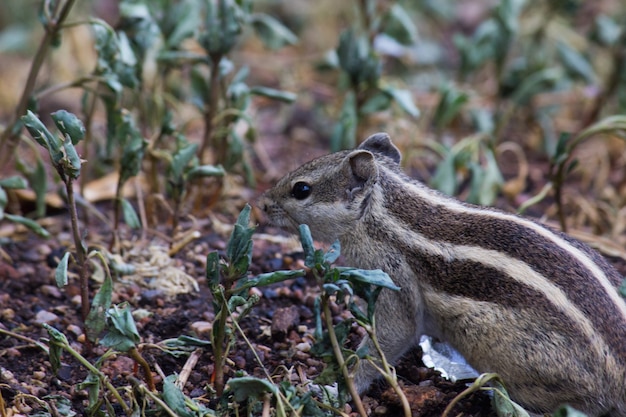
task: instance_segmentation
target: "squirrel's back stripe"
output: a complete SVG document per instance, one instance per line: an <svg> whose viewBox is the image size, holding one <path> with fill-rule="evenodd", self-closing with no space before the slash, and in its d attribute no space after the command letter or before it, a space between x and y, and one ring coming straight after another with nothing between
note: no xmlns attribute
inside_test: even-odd
<svg viewBox="0 0 626 417"><path fill-rule="evenodd" d="M563 235L551 231L536 223L513 215L466 205L431 191L417 183L409 182L396 173L388 180L381 178L383 187L407 187L403 192L386 194L403 196L408 193L420 198L385 201L385 208L405 226L399 235L407 234L406 245L420 245L412 250L441 256L448 261L471 261L499 271L514 279L520 284L519 291L526 287L543 294L551 303L578 323L587 340L594 341L595 328L603 340L600 350L605 350L607 344L619 350L612 352L626 365L626 346L619 341L626 340L626 303L613 286L622 278L616 273L609 275L597 265L605 262L599 255ZM611 300L610 304L598 305L594 300L607 298ZM481 289L481 284L474 279L468 287Z"/></svg>

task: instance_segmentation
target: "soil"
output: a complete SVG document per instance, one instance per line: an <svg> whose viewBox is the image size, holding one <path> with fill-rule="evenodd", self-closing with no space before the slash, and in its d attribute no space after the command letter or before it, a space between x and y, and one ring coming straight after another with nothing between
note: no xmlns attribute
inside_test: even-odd
<svg viewBox="0 0 626 417"><path fill-rule="evenodd" d="M20 338L4 334L0 335L0 368L2 378L1 393L9 413L31 414L45 409L29 396L55 403L57 396L69 399L73 410L83 416L88 401L87 390L78 388L87 376L87 370L67 354L63 355L61 368L56 374L52 373L49 356L28 338L48 345L48 335L41 323L48 323L64 333L74 348L86 355L80 310L79 286L75 278L61 290L54 283L54 272L58 258L67 248L69 219L63 213L49 218L49 229L54 237L48 240L39 239L30 233L17 233L2 247L9 259L0 262L0 329L9 331ZM309 353L314 327L314 300L319 291L312 277L306 276L256 290L261 298L249 316L241 321L242 328L263 364L263 369L240 336L229 356L228 377L242 371L254 376L265 377L266 370L277 381L286 380L301 386L315 377L324 369L324 363ZM128 303L135 312L138 331L142 339L138 349L150 365L160 392L163 375L180 374L190 355L175 356L155 347L164 341L186 335L208 340L213 317L211 299L204 275L204 255L214 250L224 251L227 237L216 233L211 222L200 228L202 236L172 258L175 266L185 271L196 280L199 290L173 296L160 289L150 288L146 280L131 281L122 276L115 283L114 303ZM466 382L452 383L421 363L421 351L417 347L397 367L398 375L415 416L439 416L450 401L466 388ZM256 234L251 272L255 274L302 266L302 252L283 253L286 247L294 242L284 238L285 244L274 243L266 236L281 236L278 231L259 227ZM185 395L210 403L210 390L213 365L211 348L204 348L200 352L184 387ZM397 416L402 411L396 396L386 383L378 382L364 398L365 407L375 416ZM102 368L115 386L128 386L131 378L143 379L136 363L126 355L118 354L105 360ZM492 416L489 396L477 393L460 401L453 416ZM355 326L348 342L354 349L364 332ZM105 347L96 346L89 359L93 362L105 352ZM346 312L338 306L333 305L336 321L346 317ZM101 239L107 235L95 233L90 227L91 238ZM159 245L153 239L148 245Z"/></svg>
<svg viewBox="0 0 626 417"><path fill-rule="evenodd" d="M49 357L40 346L48 344L48 335L42 324L47 323L64 333L75 350L84 354L93 363L106 352L106 347L96 345L90 355L86 347L80 315L80 290L75 270L70 269L71 275L68 285L59 290L55 284L54 273L58 260L71 245L70 221L63 209L52 210L42 222L51 233L51 239L43 239L12 225L3 225L0 267L0 389L8 415L30 414L52 410L49 415L66 415L58 411L60 397L68 399L71 407L79 416L86 413L89 392L80 385L87 376L86 368L64 353L59 371L53 374ZM224 254L230 230L239 210L246 201L254 201L255 193L246 187L224 196L226 203L209 207L194 221L186 220L180 224L181 234L198 231L200 235L171 257L162 254L167 253L170 225L165 222L143 237L140 232L123 229L122 250L124 261L150 273L137 276L116 277L113 295L113 304L127 303L133 310L140 338L139 351L149 364L156 382L157 391L162 392L163 376L186 373L183 393L214 408L212 389L213 359L210 347L193 348L177 356L162 348L167 341L185 335L208 341L214 316L211 296L205 277L206 255L214 250ZM285 381L302 388L325 368L324 362L310 353L315 325L314 302L319 291L314 278L308 276L253 290L260 299L248 316L241 321L242 328L262 366L243 337L237 337L227 364L227 378L243 373L262 378L270 374L274 382ZM468 381L451 382L422 363L421 352L418 346L409 352L397 366L397 374L414 416L440 416L448 404L468 387ZM254 275L284 269L298 269L303 267L302 253L298 242L278 230L266 227L258 210L253 208L253 221L259 224L255 233L252 262L250 273ZM123 354L115 354L103 362L102 369L114 386L127 388L145 379L134 360ZM400 416L402 411L396 394L386 383L378 381L362 399L371 416ZM450 416L494 416L490 396L483 391L460 399ZM289 165L296 165L323 152L328 144L320 143L299 153L302 160L288 160L277 156L282 152L279 139L275 137L264 143L268 158ZM81 222L91 249L105 250L111 238L109 227L91 216L89 223ZM354 324L347 346L355 349L365 332ZM336 323L348 317L346 311L338 305L332 305ZM97 209L106 216L111 216L111 203L105 202L97 204ZM621 272L626 273L626 262L621 258L610 258ZM99 285L96 271L90 284L92 298ZM259 184L256 193L270 186L268 182ZM286 172L291 166L274 166L277 171ZM349 414L353 408L349 402L344 408ZM507 202L499 200L498 205L505 208ZM124 415L119 407L114 413ZM543 185L535 184L537 191Z"/></svg>

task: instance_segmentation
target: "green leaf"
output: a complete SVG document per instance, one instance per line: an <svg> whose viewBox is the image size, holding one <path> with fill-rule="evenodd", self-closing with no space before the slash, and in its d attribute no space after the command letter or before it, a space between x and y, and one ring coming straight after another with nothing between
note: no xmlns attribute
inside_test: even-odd
<svg viewBox="0 0 626 417"><path fill-rule="evenodd" d="M215 288L220 282L220 261L218 252L210 252L207 256L205 275L210 288Z"/></svg>
<svg viewBox="0 0 626 417"><path fill-rule="evenodd" d="M199 347L210 347L210 343L209 341L185 335L181 335L175 339L168 339L162 342L166 347L171 348L191 347L195 349Z"/></svg>
<svg viewBox="0 0 626 417"><path fill-rule="evenodd" d="M165 39L165 44L167 48L177 48L181 46L182 41L193 36L201 21L201 14L197 12L201 6L198 0L184 0L174 3L169 3L168 13L164 13L163 17L160 23L162 33Z"/></svg>
<svg viewBox="0 0 626 417"><path fill-rule="evenodd" d="M121 124L118 130L118 141L123 147L122 155L120 163L120 175L119 184L122 185L130 178L136 176L140 170L147 144L138 128L137 128L134 120L132 116L129 112L125 111L122 114Z"/></svg>
<svg viewBox="0 0 626 417"><path fill-rule="evenodd" d="M622 26L615 22L615 20L608 16L600 14L596 18L591 36L591 38L603 46L613 46L618 41L623 29Z"/></svg>
<svg viewBox="0 0 626 417"><path fill-rule="evenodd" d="M463 106L469 99L468 94L455 88L455 87L449 84L445 84L440 89L441 98L436 109L433 118L435 126L440 130L449 125L460 112Z"/></svg>
<svg viewBox="0 0 626 417"><path fill-rule="evenodd" d="M0 179L0 187L4 188L15 189L23 189L27 187L28 186L28 182L23 177L17 176L11 176L11 177Z"/></svg>
<svg viewBox="0 0 626 417"><path fill-rule="evenodd" d="M64 174L72 179L76 179L80 176L80 172L82 161L79 156L74 146L70 140L64 140L63 145L65 156L61 160L59 165L62 170Z"/></svg>
<svg viewBox="0 0 626 417"><path fill-rule="evenodd" d="M196 178L209 177L221 177L225 175L225 169L220 165L215 166L213 165L204 165L196 167L189 170L186 175L188 180L191 180Z"/></svg>
<svg viewBox="0 0 626 417"><path fill-rule="evenodd" d="M240 402L250 399L258 398L267 393L277 395L277 386L266 380L249 376L244 377L233 378L228 381L228 385L233 393L235 401Z"/></svg>
<svg viewBox="0 0 626 417"><path fill-rule="evenodd" d="M324 262L328 262L326 263L331 264L333 263L339 258L341 250L341 246L339 240L336 240L327 251L324 255Z"/></svg>
<svg viewBox="0 0 626 417"><path fill-rule="evenodd" d="M585 81L589 84L595 83L596 76L593 68L589 61L580 53L565 43L559 42L557 45L557 51L561 61L567 70L572 76L583 79Z"/></svg>
<svg viewBox="0 0 626 417"><path fill-rule="evenodd" d="M264 97L283 102L287 103L291 103L295 101L297 97L297 94L290 92L275 89L261 86L258 86L250 88L250 94Z"/></svg>
<svg viewBox="0 0 626 417"><path fill-rule="evenodd" d="M239 9L236 3L231 0L204 1L205 11L204 28L199 37L199 41L202 46L210 56L220 56L227 55L236 43L241 32L241 20L238 15Z"/></svg>
<svg viewBox="0 0 626 417"><path fill-rule="evenodd" d="M132 229L140 229L142 225L138 215L130 202L127 199L123 198L121 200L121 205L125 223Z"/></svg>
<svg viewBox="0 0 626 417"><path fill-rule="evenodd" d="M97 374L93 372L88 372L87 377L81 383L77 384L77 388L81 390L86 390L88 394L88 402L89 404L88 409L92 409L98 405L99 405L100 393L100 380Z"/></svg>
<svg viewBox="0 0 626 417"><path fill-rule="evenodd" d="M381 62L374 52L370 50L367 37L363 35L357 35L353 30L349 29L344 31L340 35L339 44L337 48L337 55L340 67L348 74L352 87L359 87L362 83L374 88L380 78L381 68Z"/></svg>
<svg viewBox="0 0 626 417"><path fill-rule="evenodd" d="M510 399L508 393L498 378L491 382L494 387L494 394L493 398L494 408L498 416L523 417L530 417L528 413L519 405Z"/></svg>
<svg viewBox="0 0 626 417"><path fill-rule="evenodd" d="M4 218L5 215L4 210L8 202L8 196L5 190L1 187L0 188L0 220Z"/></svg>
<svg viewBox="0 0 626 417"><path fill-rule="evenodd" d="M624 279L621 284L619 288L619 291L622 297L626 298L626 279Z"/></svg>
<svg viewBox="0 0 626 417"><path fill-rule="evenodd" d="M511 100L519 105L524 105L535 95L539 93L544 93L552 89L557 82L563 77L563 71L558 68L546 68L535 72L524 78L522 82L512 95Z"/></svg>
<svg viewBox="0 0 626 417"><path fill-rule="evenodd" d="M248 289L254 287L261 287L281 282L286 280L295 278L305 276L305 270L284 270L261 274L255 277L248 280L242 285L238 287L238 290Z"/></svg>
<svg viewBox="0 0 626 417"><path fill-rule="evenodd" d="M254 232L254 227L248 227L250 220L250 213L251 209L250 205L246 204L239 216L231 234L226 250L228 260L238 274L243 275L246 273L251 261L252 251L252 235Z"/></svg>
<svg viewBox="0 0 626 417"><path fill-rule="evenodd" d="M351 149L356 146L357 124L358 124L357 107L356 99L354 93L351 91L346 94L339 119L339 120L335 126L331 138L331 151L334 152L344 149Z"/></svg>
<svg viewBox="0 0 626 417"><path fill-rule="evenodd" d="M38 235L45 238L50 238L50 233L35 221L21 216L5 213L4 217L16 223L22 224L27 227Z"/></svg>
<svg viewBox="0 0 626 417"><path fill-rule="evenodd" d="M416 27L408 12L398 3L394 3L384 18L383 32L401 44L407 46L411 46L415 44L418 38Z"/></svg>
<svg viewBox="0 0 626 417"><path fill-rule="evenodd" d="M111 307L113 286L112 280L109 274L106 274L105 278L100 288L94 297L89 313L85 322L86 334L89 340L96 341L101 332L106 328L106 312Z"/></svg>
<svg viewBox="0 0 626 417"><path fill-rule="evenodd" d="M52 134L43 124L35 114L28 110L26 115L22 116L22 121L32 137L42 146L47 149L51 157L52 162L56 166L63 157L62 146L61 140Z"/></svg>
<svg viewBox="0 0 626 417"><path fill-rule="evenodd" d="M394 290L397 291L401 289L393 281L388 274L381 270L366 270L350 268L336 268L341 271L341 276L347 279L369 284Z"/></svg>
<svg viewBox="0 0 626 417"><path fill-rule="evenodd" d="M190 145L179 148L174 155L171 162L171 168L172 175L175 179L182 178L183 173L185 169L194 158L196 154L198 146L197 144L190 144Z"/></svg>
<svg viewBox="0 0 626 417"><path fill-rule="evenodd" d="M177 378L176 375L170 375L163 381L163 399L168 406L180 417L196 417L196 414L190 411L185 402L186 397L185 396L175 383Z"/></svg>
<svg viewBox="0 0 626 417"><path fill-rule="evenodd" d="M454 152L449 152L441 162L437 166L435 173L430 181L430 185L434 188L448 195L456 195L457 183L455 163L456 158Z"/></svg>
<svg viewBox="0 0 626 417"><path fill-rule="evenodd" d="M568 405L566 405L559 408L554 412L553 417L589 417L584 413L575 409Z"/></svg>
<svg viewBox="0 0 626 417"><path fill-rule="evenodd" d="M70 252L65 252L64 256L61 259L55 270L55 280L58 287L62 288L68 284L68 265L70 254Z"/></svg>
<svg viewBox="0 0 626 417"><path fill-rule="evenodd" d="M378 92L370 97L368 99L360 108L359 111L362 114L369 114L381 111L386 110L390 107L391 103L391 96L385 90Z"/></svg>
<svg viewBox="0 0 626 417"><path fill-rule="evenodd" d="M52 119L59 130L65 137L70 139L73 145L75 145L83 139L85 135L85 128L81 120L73 114L65 110L60 110L51 114Z"/></svg>
<svg viewBox="0 0 626 417"><path fill-rule="evenodd" d="M413 97L412 93L408 90L403 89L385 88L384 90L400 107L404 111L411 116L416 118L420 115L420 111L416 106Z"/></svg>
<svg viewBox="0 0 626 417"><path fill-rule="evenodd" d="M119 351L126 352L135 346L141 340L129 306L125 306L122 310L118 306L114 306L108 310L107 315L109 324L107 333L100 343L105 346L107 346Z"/></svg>
<svg viewBox="0 0 626 417"><path fill-rule="evenodd" d="M472 203L485 206L493 204L504 181L493 152L490 150L485 150L486 165L484 168L476 163L471 163L470 168L472 175L470 189L470 193L467 200Z"/></svg>
<svg viewBox="0 0 626 417"><path fill-rule="evenodd" d="M299 234L305 257L305 266L308 268L315 268L315 250L311 233L309 228L307 224L303 224L299 226Z"/></svg>
<svg viewBox="0 0 626 417"><path fill-rule="evenodd" d="M250 22L253 28L265 46L271 49L278 49L287 45L295 45L298 41L297 36L280 22L271 16L263 13L256 13L250 16Z"/></svg>
<svg viewBox="0 0 626 417"><path fill-rule="evenodd" d="M47 331L49 338L50 336L49 357L50 361L53 372L56 373L60 369L61 363L60 359L62 351L65 346L69 346L69 343L67 339L64 334L59 331L46 323L41 324Z"/></svg>

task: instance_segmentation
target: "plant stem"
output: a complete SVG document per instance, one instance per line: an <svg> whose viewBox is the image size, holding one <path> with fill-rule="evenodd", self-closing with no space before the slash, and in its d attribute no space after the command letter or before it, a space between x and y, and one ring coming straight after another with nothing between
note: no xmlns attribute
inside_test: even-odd
<svg viewBox="0 0 626 417"><path fill-rule="evenodd" d="M393 370L387 361L375 333L375 324L373 319L372 325L366 327L370 338L373 342L380 358L383 367L382 372L384 378L392 387L400 399L405 417L411 417L412 415L411 409L405 394L400 387L397 381L395 370Z"/></svg>
<svg viewBox="0 0 626 417"><path fill-rule="evenodd" d="M123 409L126 415L131 416L133 412L123 400L117 389L113 386L105 375L85 358L68 344L61 344L60 346L69 353L75 358L92 373L98 377L101 383L105 385L118 402Z"/></svg>
<svg viewBox="0 0 626 417"><path fill-rule="evenodd" d="M156 387L152 376L152 372L150 367L146 360L144 359L135 347L132 347L128 352L129 356L130 356L142 367L144 374L145 379L149 389L152 391L156 391Z"/></svg>
<svg viewBox="0 0 626 417"><path fill-rule="evenodd" d="M208 101L205 105L204 121L205 125L202 144L199 151L199 157L202 164L206 164L207 162L205 156L206 151L213 140L214 130L214 119L217 112L217 107L219 99L219 66L222 59L222 54L216 54L211 56L211 70L209 84L209 94ZM225 144L221 143L219 144L213 143L217 156L217 163L222 163L225 157Z"/></svg>
<svg viewBox="0 0 626 417"><path fill-rule="evenodd" d="M36 346L43 350L47 356L49 353L49 349L46 345L28 337L0 328L0 334L3 334L7 336L15 338Z"/></svg>
<svg viewBox="0 0 626 417"><path fill-rule="evenodd" d="M88 274L85 249L82 241L78 223L78 216L77 212L72 179L68 178L66 181L66 189L72 229L73 237L76 250L76 255L78 263L80 284L81 304L81 314L84 326L90 309L89 296ZM92 350L90 342L87 338L85 341L88 351ZM87 334L86 329L85 330L85 334Z"/></svg>
<svg viewBox="0 0 626 417"><path fill-rule="evenodd" d="M228 302L226 298L226 292L223 288L219 288L222 292L214 295L214 298L217 294L220 304L219 319L217 323L217 328L213 345L213 349L215 364L213 375L214 375L214 385L216 393L219 398L222 394L224 389L224 367L226 359L224 345L226 322L228 315Z"/></svg>
<svg viewBox="0 0 626 417"><path fill-rule="evenodd" d="M334 331L332 320L332 315L329 304L329 300L327 295L322 295L322 306L324 317L329 334L329 338L332 346L335 357L336 358L346 382L347 387L358 412L362 417L366 417L368 415L364 408L363 404L354 384L353 379L348 370L336 335Z"/></svg>
<svg viewBox="0 0 626 417"><path fill-rule="evenodd" d="M67 0L62 6L60 11L55 19L50 19L48 25L44 27L45 33L33 60L26 83L12 120L4 131L0 137L0 167L6 166L13 156L13 154L19 140L21 129L16 129L22 116L26 113L29 101L33 93L38 75L54 39L55 39L76 0Z"/></svg>

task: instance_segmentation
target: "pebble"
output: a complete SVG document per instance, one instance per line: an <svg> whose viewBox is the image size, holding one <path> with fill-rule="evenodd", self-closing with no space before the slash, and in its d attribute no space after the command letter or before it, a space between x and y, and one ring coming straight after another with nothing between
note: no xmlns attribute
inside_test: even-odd
<svg viewBox="0 0 626 417"><path fill-rule="evenodd" d="M15 312L14 310L10 308L6 308L5 310L4 308L0 314L0 316L5 322L12 321L15 317Z"/></svg>
<svg viewBox="0 0 626 417"><path fill-rule="evenodd" d="M73 334L77 337L83 334L81 327L77 325L73 324L69 324L67 327L67 331Z"/></svg>
<svg viewBox="0 0 626 417"><path fill-rule="evenodd" d="M44 371L37 371L33 372L33 378L37 380L43 380L46 376L46 372Z"/></svg>
<svg viewBox="0 0 626 417"><path fill-rule="evenodd" d="M309 352L311 348L311 344L308 342L302 342L297 344L296 343L295 349L301 352Z"/></svg>
<svg viewBox="0 0 626 417"><path fill-rule="evenodd" d="M59 319L59 318L56 314L49 312L45 310L41 310L36 314L35 321L40 324L45 323L49 323L60 320Z"/></svg>
<svg viewBox="0 0 626 417"><path fill-rule="evenodd" d="M387 407L383 405L380 405L375 408L374 413L376 415L386 415L388 412L389 411Z"/></svg>
<svg viewBox="0 0 626 417"><path fill-rule="evenodd" d="M196 321L190 325L191 330L195 332L196 334L201 335L207 333L209 333L212 329L212 323L207 321Z"/></svg>
<svg viewBox="0 0 626 417"><path fill-rule="evenodd" d="M60 299L62 298L62 294L59 288L55 285L42 285L39 289L43 295L51 297L56 299Z"/></svg>

